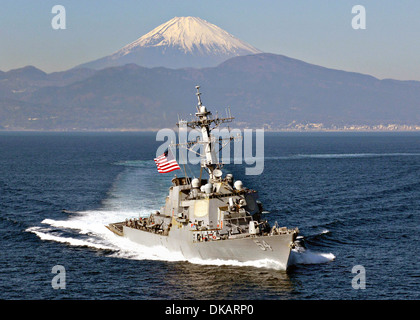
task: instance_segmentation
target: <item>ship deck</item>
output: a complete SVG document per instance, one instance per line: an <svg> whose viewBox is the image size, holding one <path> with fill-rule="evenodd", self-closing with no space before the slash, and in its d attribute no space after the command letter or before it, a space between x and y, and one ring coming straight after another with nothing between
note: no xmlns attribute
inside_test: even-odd
<svg viewBox="0 0 420 320"><path fill-rule="evenodd" d="M123 236L123 225L126 223L124 222L120 222L116 223L112 223L106 226L109 230L116 234L120 236Z"/></svg>

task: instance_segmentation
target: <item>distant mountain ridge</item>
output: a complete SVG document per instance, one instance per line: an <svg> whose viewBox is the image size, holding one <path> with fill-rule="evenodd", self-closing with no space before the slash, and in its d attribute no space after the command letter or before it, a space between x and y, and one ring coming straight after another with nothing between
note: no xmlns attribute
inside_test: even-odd
<svg viewBox="0 0 420 320"><path fill-rule="evenodd" d="M368 75L325 68L280 55L270 54L257 54L231 58L215 67L201 68L170 69L161 67L147 68L132 64L95 71L91 69L74 69L60 73L45 74L32 68L0 73L0 125L7 130L147 130L173 127L179 116L185 117L193 112L196 104L195 85L201 85L203 102L211 111L222 113L228 105L236 119L234 125L238 127L264 127L269 130L292 128L298 124L322 124L326 126L359 125L377 125L389 123L420 125L420 81L380 80Z"/></svg>
<svg viewBox="0 0 420 320"><path fill-rule="evenodd" d="M183 118L193 112L196 104L195 85L201 84L204 104L212 110L222 112L228 105L236 118L235 127L263 127L269 130L289 130L354 127L394 128L399 125L411 125L420 130L420 81L380 80L368 75L325 68L281 55L264 53L220 28L200 18L192 17L174 17L113 54L66 71L48 74L32 66L0 73L0 130L153 130L173 126L179 115Z"/></svg>
<svg viewBox="0 0 420 320"><path fill-rule="evenodd" d="M159 67L161 66L170 68L199 67L213 67L230 58L237 56L261 53L262 52L245 42L235 37L217 26L197 17L175 17L159 26L111 55L80 65L79 67L98 69L115 66L121 66L126 64L133 63L146 67Z"/></svg>

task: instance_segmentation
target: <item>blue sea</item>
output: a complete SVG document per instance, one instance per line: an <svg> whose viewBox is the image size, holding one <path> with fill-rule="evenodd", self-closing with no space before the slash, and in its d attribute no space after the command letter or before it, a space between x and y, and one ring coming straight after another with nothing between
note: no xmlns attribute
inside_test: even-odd
<svg viewBox="0 0 420 320"><path fill-rule="evenodd" d="M161 248L142 247L115 235L105 228L106 224L134 217L146 216L163 205L174 173L158 174L153 159L159 144L154 133L60 133L0 132L0 299L48 300L66 299L127 300L331 300L408 300L420 298L419 230L420 226L420 133L265 133L264 170L260 176L245 175L245 165L227 165L226 169L250 188L258 190L270 223L278 222L280 226L298 227L306 245L306 251L292 253L293 267L286 272L265 261L248 263L212 261L187 261L180 255ZM53 272L54 266L61 266L62 288L54 288L53 283L59 273ZM355 279L364 283L364 288L354 286Z"/></svg>

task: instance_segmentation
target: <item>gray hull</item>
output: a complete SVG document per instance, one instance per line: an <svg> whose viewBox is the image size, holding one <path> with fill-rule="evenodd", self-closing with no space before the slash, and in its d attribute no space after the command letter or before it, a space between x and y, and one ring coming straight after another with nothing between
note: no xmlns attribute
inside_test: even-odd
<svg viewBox="0 0 420 320"><path fill-rule="evenodd" d="M183 141L179 143L171 143L170 147L181 147L191 151L192 146L200 145L200 177L189 177L184 166L185 176L173 178L164 206L146 218L141 217L111 224L107 227L113 232L138 244L150 247L162 246L173 252L181 253L186 259L219 260L245 262L264 260L276 263L278 267L287 270L290 253L298 233L298 229L279 228L277 223L272 228L262 216L267 213L258 199L257 191L246 187L240 180L235 180L232 174L223 175L222 168L223 164L218 162L218 152L231 141L241 137L230 136L226 138L213 135L211 131L224 123L230 123L234 119L229 112L226 118L212 115L202 103L198 86L196 86L198 102L197 111L192 121L179 121L176 125L182 129L197 129L202 135L194 141ZM166 173L180 169L173 154L169 149L154 159L159 173ZM208 179L201 178L204 171L208 173Z"/></svg>
<svg viewBox="0 0 420 320"><path fill-rule="evenodd" d="M254 261L267 259L273 261L279 265L279 268L287 270L291 248L294 238L294 233L288 233L276 235L260 236L250 235L240 238L221 240L211 240L204 242L193 242L191 232L179 230L172 230L169 236L162 235L123 226L123 236L139 244L152 247L161 245L171 251L181 253L187 260L197 258L204 260L231 260L242 262Z"/></svg>

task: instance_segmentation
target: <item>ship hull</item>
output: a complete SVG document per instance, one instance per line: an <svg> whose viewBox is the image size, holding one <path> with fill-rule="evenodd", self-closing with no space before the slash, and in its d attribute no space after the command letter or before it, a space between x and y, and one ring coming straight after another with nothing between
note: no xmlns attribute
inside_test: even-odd
<svg viewBox="0 0 420 320"><path fill-rule="evenodd" d="M123 226L123 236L138 244L150 247L157 246L162 246L171 251L180 253L188 260L197 258L203 260L220 260L246 262L261 260L267 260L275 262L277 267L284 270L288 269L291 246L294 240L294 234L290 233L262 236L248 236L239 238L220 240L213 240L202 242L194 242L192 232L184 229L171 230L170 235L162 235L125 226Z"/></svg>

